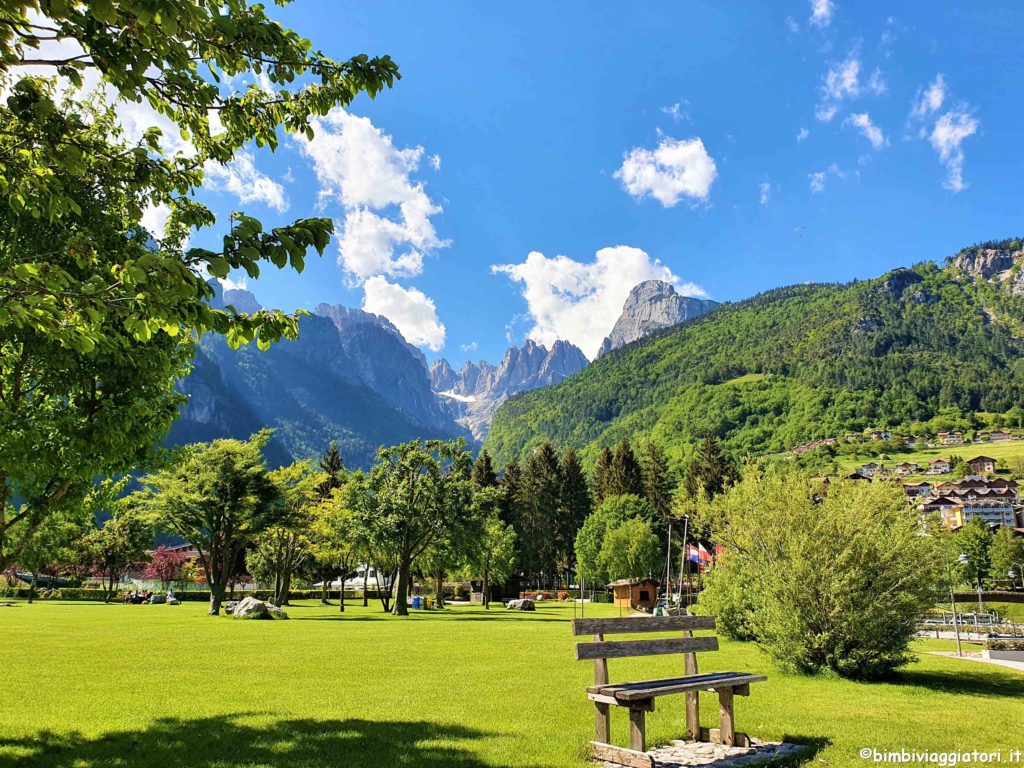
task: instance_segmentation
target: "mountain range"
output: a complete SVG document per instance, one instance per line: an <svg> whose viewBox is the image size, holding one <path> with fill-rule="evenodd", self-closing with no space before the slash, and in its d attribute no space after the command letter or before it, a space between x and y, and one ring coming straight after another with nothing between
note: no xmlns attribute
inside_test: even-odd
<svg viewBox="0 0 1024 768"><path fill-rule="evenodd" d="M658 440L676 461L684 461L701 434L716 434L735 457L755 456L782 451L807 441L871 427L911 425L929 421L954 423L975 412L1004 412L1024 402L1024 240L1008 240L967 247L942 263L926 262L872 279L843 284L807 284L769 291L744 301L719 305L713 311L607 353L566 382L509 397L495 415L485 445L498 462L524 457L544 440L579 449L585 461L593 462L601 448L625 438Z"/></svg>
<svg viewBox="0 0 1024 768"><path fill-rule="evenodd" d="M555 341L550 350L530 340L508 349L498 365L483 361L465 363L457 373L443 357L428 367L426 358L386 317L338 305L322 304L299 322L299 338L279 342L264 353L248 346L232 351L223 338L207 334L197 344L191 373L180 385L188 400L167 441L174 445L225 437L244 438L266 426L276 429L266 453L274 464L319 456L331 442L337 442L349 466L368 467L378 446L422 438L465 437L472 445L484 439L496 410L511 395L561 382L589 365L579 348L565 341ZM606 344L610 350L711 307L715 303L680 297L669 284L652 281L636 286ZM263 308L255 296L247 290L222 290L216 283L215 307L233 306L239 312L253 312Z"/></svg>

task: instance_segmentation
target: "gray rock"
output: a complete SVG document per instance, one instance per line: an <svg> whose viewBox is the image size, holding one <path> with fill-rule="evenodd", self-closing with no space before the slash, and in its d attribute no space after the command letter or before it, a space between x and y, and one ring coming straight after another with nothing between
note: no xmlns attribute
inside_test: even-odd
<svg viewBox="0 0 1024 768"><path fill-rule="evenodd" d="M286 612L270 603L262 601L254 597L246 597L234 606L231 615L236 619L251 620L288 619Z"/></svg>
<svg viewBox="0 0 1024 768"><path fill-rule="evenodd" d="M1024 270L1016 268L1024 258L1024 248L982 247L964 249L951 260L952 266L973 280L985 280L1002 284L1012 295L1024 295ZM1020 245L1018 241L1010 245Z"/></svg>
<svg viewBox="0 0 1024 768"><path fill-rule="evenodd" d="M535 611L535 604L532 599L524 598L519 599L514 599L509 601L506 606L508 609L526 611Z"/></svg>
<svg viewBox="0 0 1024 768"><path fill-rule="evenodd" d="M718 302L679 295L671 284L658 280L650 280L638 284L632 290L623 307L622 313L616 322L610 335L606 337L598 354L599 357L661 329L673 326L703 315L718 306Z"/></svg>
<svg viewBox="0 0 1024 768"><path fill-rule="evenodd" d="M238 289L231 289L223 291L223 301L225 305L232 306L240 313L254 313L264 308L260 304L252 293L246 290Z"/></svg>

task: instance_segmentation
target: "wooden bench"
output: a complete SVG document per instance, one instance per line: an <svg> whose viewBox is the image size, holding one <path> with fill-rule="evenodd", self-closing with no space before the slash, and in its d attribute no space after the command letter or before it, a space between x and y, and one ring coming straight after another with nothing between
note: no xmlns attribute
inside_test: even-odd
<svg viewBox="0 0 1024 768"><path fill-rule="evenodd" d="M740 746L749 746L749 738L734 729L733 696L749 696L750 684L767 680L766 676L737 672L722 672L698 674L696 653L718 649L718 639L713 636L694 636L693 631L715 629L715 618L707 616L671 616L573 620L573 636L592 635L595 642L580 642L575 644L575 659L594 661L594 685L587 687L588 698L595 703L595 740L591 742L593 758L636 768L654 768L654 761L646 752L645 714L653 711L657 696L681 693L685 695L687 732L691 739ZM673 678L611 684L608 678L608 659L677 653L684 654L684 676ZM630 749L610 744L610 706L628 707L630 722ZM718 692L720 723L718 730L700 728L698 691ZM604 641L604 635L664 632L681 631L683 636L655 639Z"/></svg>

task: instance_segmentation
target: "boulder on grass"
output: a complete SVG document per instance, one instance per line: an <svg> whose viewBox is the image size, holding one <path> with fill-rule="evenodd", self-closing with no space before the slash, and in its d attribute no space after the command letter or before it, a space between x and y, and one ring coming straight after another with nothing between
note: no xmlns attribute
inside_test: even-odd
<svg viewBox="0 0 1024 768"><path fill-rule="evenodd" d="M506 607L513 610L530 611L535 611L535 605L533 600L528 598L523 598L521 599L514 599L509 601Z"/></svg>
<svg viewBox="0 0 1024 768"><path fill-rule="evenodd" d="M271 603L262 601L254 597L246 597L235 605L231 614L235 619L258 620L288 619L286 612Z"/></svg>

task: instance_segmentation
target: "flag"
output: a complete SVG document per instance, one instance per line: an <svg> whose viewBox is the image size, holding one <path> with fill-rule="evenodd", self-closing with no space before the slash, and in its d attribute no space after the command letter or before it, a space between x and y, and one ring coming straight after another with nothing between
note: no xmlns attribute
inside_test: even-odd
<svg viewBox="0 0 1024 768"><path fill-rule="evenodd" d="M699 558L702 563L706 563L711 561L712 557L708 550L704 547L702 543L698 543L698 550Z"/></svg>
<svg viewBox="0 0 1024 768"><path fill-rule="evenodd" d="M701 560L700 553L697 547L691 545L687 545L687 560L693 563L699 564Z"/></svg>

